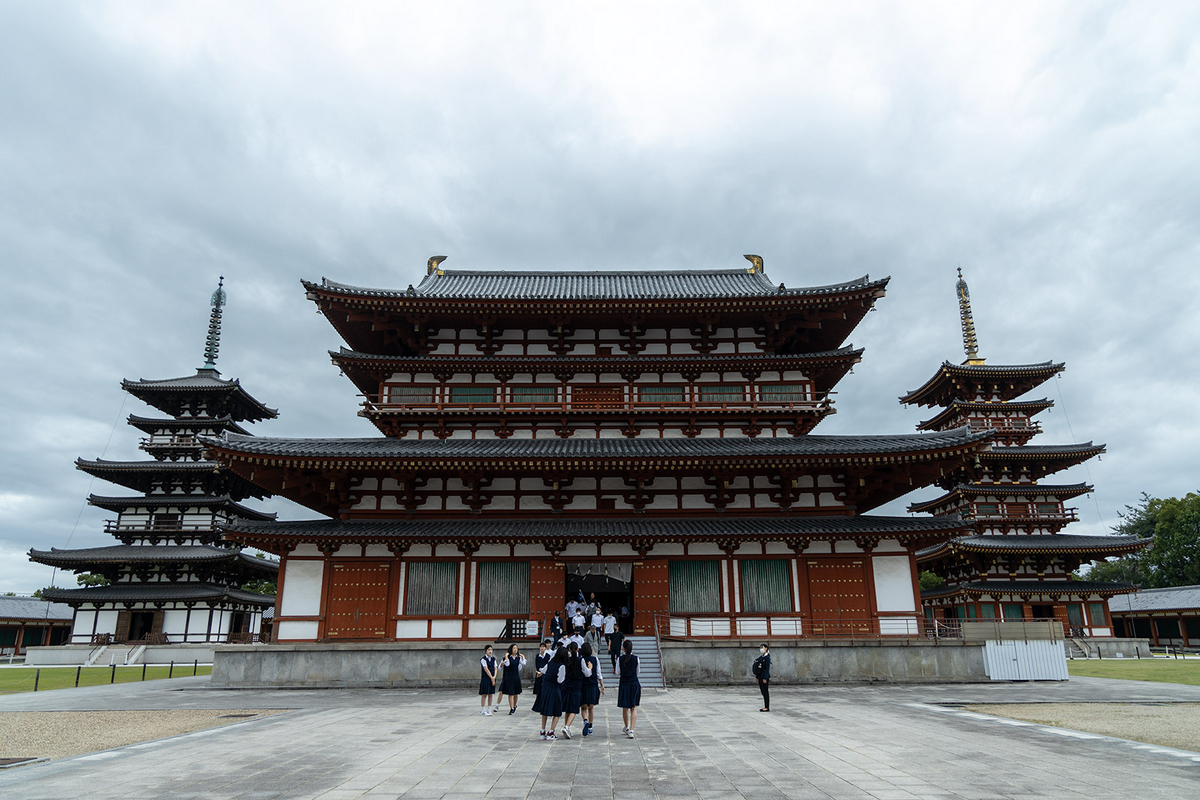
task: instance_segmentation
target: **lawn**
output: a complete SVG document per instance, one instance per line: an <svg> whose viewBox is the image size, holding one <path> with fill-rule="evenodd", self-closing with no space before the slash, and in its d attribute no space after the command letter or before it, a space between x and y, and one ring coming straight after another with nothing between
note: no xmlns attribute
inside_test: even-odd
<svg viewBox="0 0 1200 800"><path fill-rule="evenodd" d="M1194 685L1200 685L1200 659L1179 660L1166 658L1120 659L1106 659L1100 660L1068 660L1068 670L1071 676L1082 677L1095 677L1160 682Z"/></svg>
<svg viewBox="0 0 1200 800"><path fill-rule="evenodd" d="M14 667L0 669L0 694L33 691L36 679L38 691L53 689L71 688L75 686L77 667ZM140 682L143 678L143 665L131 666L117 666L114 673L112 666L84 667L79 674L79 687L108 684L112 682L121 683ZM171 672L172 677L187 677L193 675L193 665L175 665L173 672L169 666L145 666L144 680L166 679ZM197 667L195 674L202 675L212 674L211 664Z"/></svg>

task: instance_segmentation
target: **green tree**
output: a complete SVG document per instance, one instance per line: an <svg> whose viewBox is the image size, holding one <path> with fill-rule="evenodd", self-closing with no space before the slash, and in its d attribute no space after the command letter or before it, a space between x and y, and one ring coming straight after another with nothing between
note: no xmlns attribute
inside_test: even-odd
<svg viewBox="0 0 1200 800"><path fill-rule="evenodd" d="M1192 492L1181 498L1154 498L1144 492L1137 506L1126 506L1126 512L1120 514L1121 520L1113 529L1113 533L1153 539L1152 544L1140 552L1108 561L1094 563L1084 577L1088 580L1132 582L1142 588L1156 588L1200 584L1200 494Z"/></svg>
<svg viewBox="0 0 1200 800"><path fill-rule="evenodd" d="M268 578L262 578L249 581L241 585L240 588L246 591L267 595L275 595L277 590L276 581Z"/></svg>
<svg viewBox="0 0 1200 800"><path fill-rule="evenodd" d="M95 573L82 573L76 576L77 584L84 587L101 586L110 585L109 579L103 575Z"/></svg>
<svg viewBox="0 0 1200 800"><path fill-rule="evenodd" d="M923 570L919 572L919 586L921 591L925 591L940 588L945 585L945 579L928 570Z"/></svg>

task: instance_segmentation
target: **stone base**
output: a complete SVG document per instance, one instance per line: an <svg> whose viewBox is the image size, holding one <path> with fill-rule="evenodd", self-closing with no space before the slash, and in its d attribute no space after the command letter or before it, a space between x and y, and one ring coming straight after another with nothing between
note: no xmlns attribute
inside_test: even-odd
<svg viewBox="0 0 1200 800"><path fill-rule="evenodd" d="M409 642L405 643L317 643L216 647L212 683L213 688L423 687L474 688L479 684L482 642ZM938 645L916 640L879 643L772 643L772 684L837 682L941 683L987 681L981 644L946 643ZM664 642L662 648L667 685L755 684L750 666L757 654L757 642ZM525 689L529 692L533 663L523 674ZM522 651L532 663L536 648Z"/></svg>
<svg viewBox="0 0 1200 800"><path fill-rule="evenodd" d="M1090 658L1147 658L1151 656L1151 642L1147 639L1104 637L1094 637L1075 641L1085 643Z"/></svg>
<svg viewBox="0 0 1200 800"><path fill-rule="evenodd" d="M176 645L149 645L133 664L166 664L173 662L177 665L194 663L208 664L213 662L216 644L180 644ZM84 665L99 647L88 645L61 645L57 646L41 646L28 648L25 662L27 666ZM116 656L118 665L123 664L126 652L135 652L141 645L113 645L99 657L93 666L109 666L111 654ZM262 646L258 645L239 645L244 648Z"/></svg>
<svg viewBox="0 0 1200 800"><path fill-rule="evenodd" d="M905 640L878 642L798 642L771 642L771 685L815 683L921 683L982 682L990 680L985 673L982 643L945 642L934 644L924 640ZM728 684L756 684L751 666L758 653L758 641L723 642L662 642L662 653L667 685Z"/></svg>

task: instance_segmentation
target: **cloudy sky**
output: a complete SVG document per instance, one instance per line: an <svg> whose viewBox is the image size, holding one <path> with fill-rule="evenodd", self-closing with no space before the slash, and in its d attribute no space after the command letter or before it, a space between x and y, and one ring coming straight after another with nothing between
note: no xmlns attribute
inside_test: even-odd
<svg viewBox="0 0 1200 800"><path fill-rule="evenodd" d="M800 286L892 275L887 296L851 337L865 360L839 387L838 410L819 433L900 433L930 415L894 399L925 381L943 359L962 360L953 271L961 264L970 283L983 355L993 364L1066 360L1067 373L1032 396L1056 400L1039 442L1102 441L1108 454L1061 477L1095 484L1074 532L1103 533L1141 492L1170 497L1198 489L1198 242L1200 238L1200 7L1193 3L967 3L676 4L323 4L1 3L0 13L0 360L0 591L27 592L51 583L51 571L27 561L28 548L103 546L105 513L83 504L88 492L125 493L73 469L75 457L138 458L137 433L123 419L149 409L119 390L120 379L188 375L201 361L210 292L222 273L230 295L219 367L282 415L255 430L271 436L370 436L352 386L327 360L339 338L303 295L301 277L399 288L420 280L430 254L448 254L447 268L587 270L745 267L742 253L761 253L772 280ZM268 506L293 519L311 514L281 501Z"/></svg>

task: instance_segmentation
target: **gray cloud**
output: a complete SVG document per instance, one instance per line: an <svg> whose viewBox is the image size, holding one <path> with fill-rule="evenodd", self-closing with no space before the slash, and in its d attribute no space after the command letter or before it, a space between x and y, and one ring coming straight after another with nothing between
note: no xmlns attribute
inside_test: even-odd
<svg viewBox="0 0 1200 800"><path fill-rule="evenodd" d="M300 277L399 287L419 281L430 253L448 253L448 267L491 269L710 268L740 266L742 252L762 252L771 278L793 285L825 284L866 274L894 276L888 296L853 335L865 361L839 386L838 412L819 432L901 432L929 415L894 402L946 360L961 360L952 274L960 262L971 283L983 353L993 363L1065 360L1067 374L1040 390L1060 404L1045 419L1044 441L1104 440L1109 454L1063 477L1096 483L1095 499L1082 501L1078 532L1102 531L1143 490L1165 496L1195 489L1197 381L1197 134L1200 128L1199 12L1189 4L1006 4L1002 7L862 5L701 6L692 3L579 10L554 6L318 6L5 5L0 11L0 250L3 259L0 499L0 590L31 590L50 582L49 570L24 560L28 547L101 546L103 512L81 506L91 480L71 467L76 456L138 457L136 433L122 419L145 408L119 391L119 378L183 375L200 364L209 293L222 273L231 293L220 367L283 415L256 428L267 435L373 435L357 416L355 391L324 355L339 339L302 295ZM281 501L270 504L291 517L308 514Z"/></svg>

